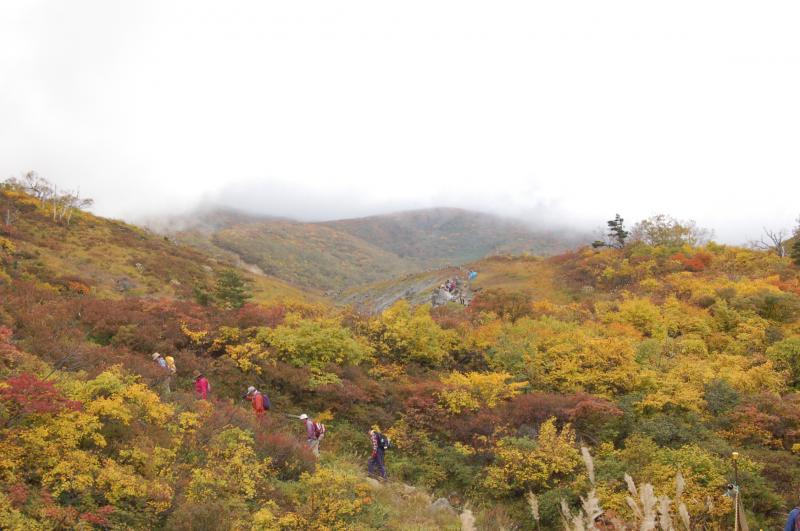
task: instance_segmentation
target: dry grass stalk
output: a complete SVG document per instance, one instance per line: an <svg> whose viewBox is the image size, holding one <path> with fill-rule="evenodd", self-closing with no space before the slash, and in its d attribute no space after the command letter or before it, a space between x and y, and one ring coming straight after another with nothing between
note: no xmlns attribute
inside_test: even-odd
<svg viewBox="0 0 800 531"><path fill-rule="evenodd" d="M594 529L596 519L604 513L600 505L600 501L596 494L595 489L592 489L586 498L581 497L583 512L585 516L585 520L590 529Z"/></svg>
<svg viewBox="0 0 800 531"><path fill-rule="evenodd" d="M691 531L690 518L689 513L685 503L680 503L679 508L679 513L681 520L687 531Z"/></svg>
<svg viewBox="0 0 800 531"><path fill-rule="evenodd" d="M659 525L662 530L669 531L673 531L674 527L670 513L672 500L666 496L662 496L658 498L658 507Z"/></svg>
<svg viewBox="0 0 800 531"><path fill-rule="evenodd" d="M679 470L676 475L676 493L675 500L678 501L681 497L685 488L685 480L681 472Z"/></svg>
<svg viewBox="0 0 800 531"><path fill-rule="evenodd" d="M641 488L641 493L640 497L642 504L643 517L641 527L640 526L641 531L649 531L656 528L656 513L655 509L657 504L657 500L654 494L653 486L649 484L644 484Z"/></svg>
<svg viewBox="0 0 800 531"><path fill-rule="evenodd" d="M677 531L672 509L677 506L677 515L679 522L686 531L691 531L690 519L686 505L680 501L685 489L685 479L679 471L675 476L676 494L674 502L667 496L656 497L653 486L647 482L638 489L631 475L625 474L624 478L630 495L625 498L634 516L633 525L638 525L639 531ZM582 507L574 515L565 500L561 499L561 511L564 529L568 531L589 531L597 529L595 522L604 512L596 493L596 489L592 488L585 498L581 497ZM595 479L593 460L588 448L582 447L581 451L590 481L594 487ZM535 519L539 523L538 498L530 491L527 496L528 502ZM613 519L611 520L616 529L630 529L627 525ZM711 503L710 498L706 504Z"/></svg>
<svg viewBox="0 0 800 531"><path fill-rule="evenodd" d="M626 473L624 476L624 478L628 488L628 490L633 498L638 498L638 492L635 483L630 475Z"/></svg>
<svg viewBox="0 0 800 531"><path fill-rule="evenodd" d="M540 519L538 498L536 496L533 492L529 491L527 495L527 499L530 509L532 515L535 521L538 523Z"/></svg>

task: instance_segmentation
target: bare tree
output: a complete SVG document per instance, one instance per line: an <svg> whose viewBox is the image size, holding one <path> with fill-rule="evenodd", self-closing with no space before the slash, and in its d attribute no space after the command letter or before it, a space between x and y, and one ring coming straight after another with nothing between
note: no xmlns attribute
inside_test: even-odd
<svg viewBox="0 0 800 531"><path fill-rule="evenodd" d="M34 171L28 171L23 177L21 183L23 190L37 199L43 204L52 196L56 194L53 185L48 181L40 176Z"/></svg>
<svg viewBox="0 0 800 531"><path fill-rule="evenodd" d="M9 187L26 193L40 201L40 206L45 212L49 211L54 222L70 224L72 216L76 210L87 208L93 204L93 200L89 198L80 198L80 191L74 192L69 191L59 192L59 188L32 171L27 173L20 179L12 178L7 180L3 183ZM12 214L8 212L6 216L7 221L11 219Z"/></svg>
<svg viewBox="0 0 800 531"><path fill-rule="evenodd" d="M80 198L80 191L78 190L75 194L69 192L61 196L60 200L61 208L59 216L59 221L65 221L69 225L73 214L76 209L79 210L87 208L93 204L93 200L90 198Z"/></svg>
<svg viewBox="0 0 800 531"><path fill-rule="evenodd" d="M786 251L785 242L787 238L785 230L773 231L763 227L764 235L757 241L751 242L753 247L759 249L773 252L780 257L786 257Z"/></svg>
<svg viewBox="0 0 800 531"><path fill-rule="evenodd" d="M17 221L19 212L10 202L6 202L2 208L2 215L3 223L6 227L10 227Z"/></svg>

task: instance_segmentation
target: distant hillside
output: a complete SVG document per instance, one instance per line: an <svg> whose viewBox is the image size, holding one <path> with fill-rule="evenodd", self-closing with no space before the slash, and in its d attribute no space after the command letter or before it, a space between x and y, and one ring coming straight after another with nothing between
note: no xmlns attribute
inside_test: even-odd
<svg viewBox="0 0 800 531"><path fill-rule="evenodd" d="M414 269L413 262L400 259L396 255L349 234L324 225L280 221L276 222L262 222L235 226L218 231L212 235L211 241L216 247L235 253L248 263L257 265L266 273L296 284L328 290L371 282L384 278L395 276Z"/></svg>
<svg viewBox="0 0 800 531"><path fill-rule="evenodd" d="M534 230L520 221L507 219L483 213L453 208L437 208L329 222L325 225L360 238L376 246L390 251L405 259L409 259L427 268L467 262L495 254L516 254L526 252L539 255L556 253L573 246L577 241L565 236L562 232Z"/></svg>
<svg viewBox="0 0 800 531"><path fill-rule="evenodd" d="M217 272L238 265L234 255L210 257L186 245L177 244L162 236L123 222L96 217L86 212L77 212L69 225L52 222L34 199L26 195L0 189L0 206L13 212L12 224L0 226L0 235L12 242L16 250L11 267L16 275L47 283L60 290L89 290L99 296L115 298L125 296L168 297L192 299L194 287L203 286L212 290ZM283 297L301 299L310 294L273 277L244 274L249 279L255 300L264 302Z"/></svg>
<svg viewBox="0 0 800 531"><path fill-rule="evenodd" d="M376 282L407 274L461 264L498 254L553 254L575 246L585 240L579 236L553 231L536 231L518 221L461 209L439 208L352 219L313 223L308 223L238 214L227 210L202 212L162 225L168 233L176 239L216 256L230 260L238 260L275 277L300 285L335 291Z"/></svg>

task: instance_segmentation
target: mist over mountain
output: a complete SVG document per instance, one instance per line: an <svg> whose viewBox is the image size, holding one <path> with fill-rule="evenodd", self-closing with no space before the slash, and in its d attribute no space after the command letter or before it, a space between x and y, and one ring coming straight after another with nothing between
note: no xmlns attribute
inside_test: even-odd
<svg viewBox="0 0 800 531"><path fill-rule="evenodd" d="M205 252L257 268L265 273L299 285L327 290L351 287L414 272L464 263L497 254L552 254L589 241L589 235L561 229L534 227L520 221L467 210L451 208L432 208L382 215L321 222L306 222L247 214L228 209L205 209L189 215L150 221L148 226Z"/></svg>

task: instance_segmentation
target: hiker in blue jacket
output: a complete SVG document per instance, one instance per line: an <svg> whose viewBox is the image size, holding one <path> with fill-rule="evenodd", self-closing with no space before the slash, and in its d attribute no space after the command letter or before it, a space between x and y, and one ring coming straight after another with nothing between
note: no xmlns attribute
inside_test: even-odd
<svg viewBox="0 0 800 531"><path fill-rule="evenodd" d="M795 521L798 520L798 515L800 515L800 508L796 507L791 510L787 519L784 529L784 531L794 531L800 523Z"/></svg>

